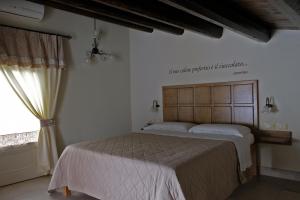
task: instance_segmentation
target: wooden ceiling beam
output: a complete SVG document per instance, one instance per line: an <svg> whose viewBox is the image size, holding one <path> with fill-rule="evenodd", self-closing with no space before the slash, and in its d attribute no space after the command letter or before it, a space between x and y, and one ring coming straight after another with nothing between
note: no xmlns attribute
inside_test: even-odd
<svg viewBox="0 0 300 200"><path fill-rule="evenodd" d="M130 0L126 1L122 0L92 0L95 2L108 6L127 12L141 16L164 23L181 28L186 29L206 35L215 38L220 38L223 32L223 28L219 26L202 19L173 8L169 6L159 2L156 0L149 0L145 1L139 0Z"/></svg>
<svg viewBox="0 0 300 200"><path fill-rule="evenodd" d="M52 0L52 1L76 8L76 9L80 9L97 14L105 15L105 16L113 18L117 20L121 20L136 24L150 28L158 29L163 31L177 35L181 35L184 33L184 29L176 27L157 21L137 15L119 10L102 4L96 3L92 1L82 0Z"/></svg>
<svg viewBox="0 0 300 200"><path fill-rule="evenodd" d="M104 21L123 26L137 30L145 32L152 33L154 29L144 26L134 23L131 23L127 21L121 20L120 20L97 13L98 14L90 12L89 12L85 10L76 8L63 4L60 3L47 0L48 1L40 0L26 0L32 2L48 6L58 9L70 12L81 15L89 17L98 19Z"/></svg>
<svg viewBox="0 0 300 200"><path fill-rule="evenodd" d="M260 41L265 42L270 41L272 30L263 23L239 8L234 4L229 1L211 0L158 0L161 2L195 16L211 22L218 25L233 31L244 35L248 37Z"/></svg>

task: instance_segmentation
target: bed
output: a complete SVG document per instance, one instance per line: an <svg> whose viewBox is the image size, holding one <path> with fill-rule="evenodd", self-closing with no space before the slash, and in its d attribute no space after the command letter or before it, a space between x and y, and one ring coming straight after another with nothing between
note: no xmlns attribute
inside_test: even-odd
<svg viewBox="0 0 300 200"><path fill-rule="evenodd" d="M139 200L143 199L156 200L220 200L228 198L241 182L241 174L255 175L255 157L253 139L243 139L237 136L225 136L221 134L197 134L185 132L167 131L152 131L148 130L107 139L103 140L84 142L68 146L64 151L57 164L48 188L50 192L63 187L67 196L71 190L79 191L102 200ZM163 87L164 115L164 121L207 123L229 123L246 125L254 130L257 126L257 81L218 83Z"/></svg>

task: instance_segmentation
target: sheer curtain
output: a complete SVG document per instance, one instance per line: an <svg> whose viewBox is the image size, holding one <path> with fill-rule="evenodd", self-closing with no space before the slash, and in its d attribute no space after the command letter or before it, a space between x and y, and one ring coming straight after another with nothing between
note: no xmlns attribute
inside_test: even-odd
<svg viewBox="0 0 300 200"><path fill-rule="evenodd" d="M51 173L58 159L56 143L55 111L59 92L62 71L64 67L63 46L61 37L10 28L4 27L0 27L0 67L2 72L15 92L25 105L41 122L41 128L38 140L38 161L39 169L45 174Z"/></svg>

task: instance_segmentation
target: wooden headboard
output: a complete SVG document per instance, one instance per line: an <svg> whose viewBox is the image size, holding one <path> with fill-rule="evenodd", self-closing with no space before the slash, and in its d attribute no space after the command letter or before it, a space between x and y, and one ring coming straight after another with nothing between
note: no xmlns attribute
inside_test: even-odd
<svg viewBox="0 0 300 200"><path fill-rule="evenodd" d="M233 82L214 83L202 84L185 85L169 86L163 86L163 115L164 121L177 121L184 122L207 123L223 123L242 124L255 129L258 129L258 91L257 87L258 81L238 81Z"/></svg>

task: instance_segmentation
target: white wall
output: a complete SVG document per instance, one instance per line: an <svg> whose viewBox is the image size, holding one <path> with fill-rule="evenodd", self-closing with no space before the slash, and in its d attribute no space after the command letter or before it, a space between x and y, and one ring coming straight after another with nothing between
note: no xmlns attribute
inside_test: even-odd
<svg viewBox="0 0 300 200"><path fill-rule="evenodd" d="M129 52L129 29L119 26L97 20L97 28L102 30L104 35L100 45L105 50L112 52L118 56L115 60L105 62L99 61L97 64L91 65L85 63L85 59L86 51L91 49L91 38L93 34L93 20L90 18L50 8L46 8L45 18L40 22L33 21L15 17L0 17L0 23L16 26L70 35L74 38L66 42L67 69L65 73L65 80L61 94L62 102L59 107L58 112L58 126L60 130L59 142L66 144L124 133L130 130L130 107Z"/></svg>
<svg viewBox="0 0 300 200"><path fill-rule="evenodd" d="M182 36L174 36L166 33L156 32L152 34L142 33L135 31L130 31L131 98L132 114L132 130L138 130L147 122L153 120L162 120L162 109L158 114L151 111L152 99L158 99L162 104L162 95L161 86L168 85L216 82L242 80L259 80L259 104L262 109L266 96L274 96L279 112L274 114L259 114L261 126L271 125L275 123L282 125L288 124L289 129L293 131L294 139L294 146L265 145L261 145L261 165L267 167L278 168L288 170L300 171L300 125L299 121L300 107L299 108L300 96L299 79L300 69L299 65L300 61L300 31L278 31L267 44L256 42L229 31L225 31L221 39L212 39L195 33L187 32ZM209 71L204 71L197 73L189 73L169 74L169 69L177 69L202 65L206 65L230 63L235 61L247 63L245 67L233 69ZM240 72L245 70L247 73L237 75L233 75L234 72Z"/></svg>
<svg viewBox="0 0 300 200"><path fill-rule="evenodd" d="M98 21L97 25L104 33L100 46L106 50L116 54L116 59L108 62L99 61L97 64L91 65L85 63L85 59L86 51L91 49L91 38L93 34L93 22L91 18L85 17L54 9L47 8L46 11L45 19L39 22L17 17L6 17L0 16L0 23L15 26L70 35L74 38L66 42L66 57L67 69L64 73L64 77L63 86L61 92L57 118L57 122L59 130L57 137L60 152L65 145L85 140L90 140L127 133L130 129L131 124L130 107L130 84L129 61L129 33L128 29L120 26ZM1 180L0 185L4 185L34 177L40 175L35 169L36 155L36 149L34 145L27 145L26 150L22 147L15 151L10 151L0 152L1 156L0 162L5 164L0 169ZM20 166L24 166L28 168L20 168Z"/></svg>

